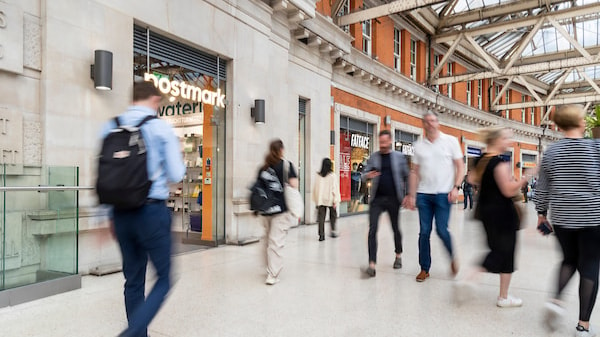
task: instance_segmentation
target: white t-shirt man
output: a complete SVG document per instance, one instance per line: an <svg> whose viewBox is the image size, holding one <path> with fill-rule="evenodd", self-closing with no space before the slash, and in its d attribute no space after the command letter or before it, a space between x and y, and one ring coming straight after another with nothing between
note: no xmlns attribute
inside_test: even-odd
<svg viewBox="0 0 600 337"><path fill-rule="evenodd" d="M417 188L417 193L432 194L448 193L453 189L456 176L454 160L464 158L458 142L455 137L445 134L440 131L439 136L432 144L425 136L421 137L414 145L414 155L412 159L413 163L419 166L419 184Z"/></svg>

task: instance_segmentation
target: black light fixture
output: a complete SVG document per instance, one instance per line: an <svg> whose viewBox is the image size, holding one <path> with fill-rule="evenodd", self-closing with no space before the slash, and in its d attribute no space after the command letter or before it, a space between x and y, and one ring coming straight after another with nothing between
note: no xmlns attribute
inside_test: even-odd
<svg viewBox="0 0 600 337"><path fill-rule="evenodd" d="M94 81L94 85L96 89L101 90L112 90L112 76L113 60L113 56L112 52L104 50L95 50L94 64L91 65L91 77Z"/></svg>
<svg viewBox="0 0 600 337"><path fill-rule="evenodd" d="M330 130L330 145L335 145L335 141L336 137L335 134L335 130Z"/></svg>
<svg viewBox="0 0 600 337"><path fill-rule="evenodd" d="M263 99L256 99L254 102L254 107L251 108L251 116L254 120L256 125L257 124L264 124L265 122L265 100Z"/></svg>

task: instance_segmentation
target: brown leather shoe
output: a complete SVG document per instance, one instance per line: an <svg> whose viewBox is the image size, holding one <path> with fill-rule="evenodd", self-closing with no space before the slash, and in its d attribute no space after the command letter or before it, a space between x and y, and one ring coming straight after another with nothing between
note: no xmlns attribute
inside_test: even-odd
<svg viewBox="0 0 600 337"><path fill-rule="evenodd" d="M416 281L419 282L423 282L430 276L429 273L423 270L421 270L419 274L416 277Z"/></svg>
<svg viewBox="0 0 600 337"><path fill-rule="evenodd" d="M451 271L453 278L454 276L455 278L459 271L459 266L457 261L456 260L452 260L451 265Z"/></svg>

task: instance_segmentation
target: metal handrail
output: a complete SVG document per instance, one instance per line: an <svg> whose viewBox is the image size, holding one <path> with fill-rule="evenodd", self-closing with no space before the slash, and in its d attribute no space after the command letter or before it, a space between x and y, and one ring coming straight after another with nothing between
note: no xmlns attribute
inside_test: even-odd
<svg viewBox="0 0 600 337"><path fill-rule="evenodd" d="M51 191L68 191L89 190L93 190L96 188L92 186L23 186L19 187L18 185L14 187L0 187L0 192L30 191L36 191L40 192Z"/></svg>

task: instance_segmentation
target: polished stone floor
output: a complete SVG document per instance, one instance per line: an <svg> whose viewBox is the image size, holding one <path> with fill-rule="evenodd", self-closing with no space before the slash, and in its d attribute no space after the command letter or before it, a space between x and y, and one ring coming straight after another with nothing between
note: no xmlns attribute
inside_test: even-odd
<svg viewBox="0 0 600 337"><path fill-rule="evenodd" d="M285 264L280 283L273 286L266 286L262 243L243 246L228 246L177 255L174 259L176 283L167 301L150 327L150 336L270 336L274 337L343 336L478 336L573 336L577 319L577 276L572 280L566 291L568 313L563 329L550 335L541 324L543 306L553 287L560 254L554 237L542 237L534 231L535 212L529 203L529 227L519 232L518 270L514 275L510 293L523 299L524 307L499 309L495 304L498 288L498 275L483 275L473 299L459 306L453 299L454 280L449 275L449 259L438 237L432 234L432 276L423 283L414 282L419 269L417 245L418 231L417 213L403 210L401 215L404 249L402 270L391 269L394 258L392 234L387 216L383 216L379 234L379 262L376 278L366 278L363 272L367 265L367 215L340 218L339 225L341 234L339 238L318 242L316 225L302 226L290 230L285 251ZM0 309L0 336L116 336L126 325L122 294L123 277L120 273L101 277L84 276L82 289L16 306ZM481 225L471 219L472 213L457 205L452 209L451 226L454 242L462 267L459 277L479 261L484 251L484 240ZM592 318L592 325L600 319L597 309Z"/></svg>

